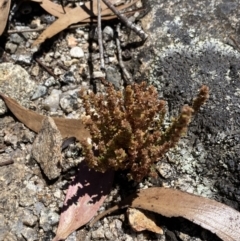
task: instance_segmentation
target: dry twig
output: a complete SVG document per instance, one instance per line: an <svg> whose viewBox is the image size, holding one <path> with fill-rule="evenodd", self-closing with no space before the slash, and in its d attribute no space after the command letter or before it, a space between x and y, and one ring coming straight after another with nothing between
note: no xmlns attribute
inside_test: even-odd
<svg viewBox="0 0 240 241"><path fill-rule="evenodd" d="M14 163L14 161L12 160L8 160L6 161L0 162L0 166L4 166L9 165Z"/></svg>
<svg viewBox="0 0 240 241"><path fill-rule="evenodd" d="M37 58L33 59L45 70L51 75L51 76L56 77L52 70L50 69L45 65Z"/></svg>
<svg viewBox="0 0 240 241"><path fill-rule="evenodd" d="M132 30L139 36L140 36L143 41L145 41L147 39L148 35L138 26L133 23L129 20L128 19L124 14L120 13L109 0L102 0L108 7L108 8L112 10L125 25Z"/></svg>
<svg viewBox="0 0 240 241"><path fill-rule="evenodd" d="M102 0L98 0L98 6L97 4L98 10L98 29L97 27L98 31L98 39L99 49L100 61L101 67L100 65L101 70L104 70L105 68L104 62L103 49L102 35L101 24L101 6L100 1Z"/></svg>
<svg viewBox="0 0 240 241"><path fill-rule="evenodd" d="M122 53L120 43L119 37L120 31L120 24L118 24L117 27L116 45L117 46L118 56L119 64L122 70L124 78L126 81L126 82L128 85L132 83L132 79L129 73L125 67L123 62L122 59Z"/></svg>

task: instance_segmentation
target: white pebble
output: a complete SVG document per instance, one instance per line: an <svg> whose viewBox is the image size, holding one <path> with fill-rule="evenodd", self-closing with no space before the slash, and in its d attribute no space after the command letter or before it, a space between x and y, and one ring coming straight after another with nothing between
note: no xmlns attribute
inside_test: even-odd
<svg viewBox="0 0 240 241"><path fill-rule="evenodd" d="M77 46L76 46L72 48L71 48L70 52L70 56L74 58L80 58L84 57L84 53L82 49L83 48L81 48Z"/></svg>

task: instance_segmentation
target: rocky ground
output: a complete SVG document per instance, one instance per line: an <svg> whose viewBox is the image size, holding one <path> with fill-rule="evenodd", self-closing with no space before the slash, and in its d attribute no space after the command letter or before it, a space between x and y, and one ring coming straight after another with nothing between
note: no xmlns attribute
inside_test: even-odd
<svg viewBox="0 0 240 241"><path fill-rule="evenodd" d="M159 92L159 96L168 102L168 114L165 125L169 124L171 116L176 116L182 105L190 103L203 83L210 87L210 99L201 109L191 124L187 136L183 138L177 147L167 154L165 158L158 163L159 176L155 179L148 178L139 184L127 181L124 173L117 173L112 191L100 211L119 201L137 187L164 186L178 189L220 201L240 211L240 165L238 157L240 150L239 132L240 68L240 4L236 1L224 0L194 1L184 1L143 0L137 3L138 8L143 6L144 11L138 11L131 17L141 24L149 36L145 43L141 43L140 38L122 25L120 39L122 46L124 64L135 82L144 80L156 86ZM83 110L78 93L82 87L97 91L105 91L99 78L104 77L118 88L122 88L125 83L123 79L116 52L115 32L117 21L103 22L106 72L100 71L99 51L95 35L95 25L86 25L70 30L66 30L43 44L40 49L30 46L37 37L39 32L8 33L1 37L0 60L0 92L12 97L28 108L44 115L71 118L77 118L82 114ZM64 167L58 180L49 181L31 155L32 145L36 135L13 117L1 100L0 105L0 162L9 161L14 163L0 167L0 240L50 240L54 237L68 184L75 172L77 164L82 161L81 149L78 143L72 143L63 152ZM102 219L91 229L84 227L72 234L67 240L157 240L210 241L219 239L209 232L181 218L168 219L155 214L156 222L165 230L163 235L155 234L148 231L137 233L132 230L123 211ZM15 14L9 28L19 30L30 26L37 27L46 26L55 19L47 14L35 3L24 2ZM50 70L43 69L41 63Z"/></svg>

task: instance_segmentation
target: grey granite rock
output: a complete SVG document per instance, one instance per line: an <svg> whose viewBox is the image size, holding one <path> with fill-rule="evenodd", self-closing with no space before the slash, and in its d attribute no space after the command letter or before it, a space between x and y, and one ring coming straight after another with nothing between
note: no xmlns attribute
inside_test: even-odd
<svg viewBox="0 0 240 241"><path fill-rule="evenodd" d="M10 63L4 63L0 64L0 92L9 96L13 98L22 104L22 105L27 107L30 97L32 94L35 88L35 82L31 79L29 75L21 66ZM6 109L5 105L1 99L0 102L0 114L6 113Z"/></svg>

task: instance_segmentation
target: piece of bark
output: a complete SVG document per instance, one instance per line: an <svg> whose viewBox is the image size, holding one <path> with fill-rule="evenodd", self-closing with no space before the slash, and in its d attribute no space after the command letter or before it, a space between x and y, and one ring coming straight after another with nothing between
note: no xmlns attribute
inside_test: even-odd
<svg viewBox="0 0 240 241"><path fill-rule="evenodd" d="M33 144L32 149L32 156L39 164L45 175L51 180L56 178L60 175L61 171L61 165L62 159L61 150L62 142L62 138L61 134L56 125L54 121L51 117L45 117L42 123L42 127L37 136Z"/></svg>

